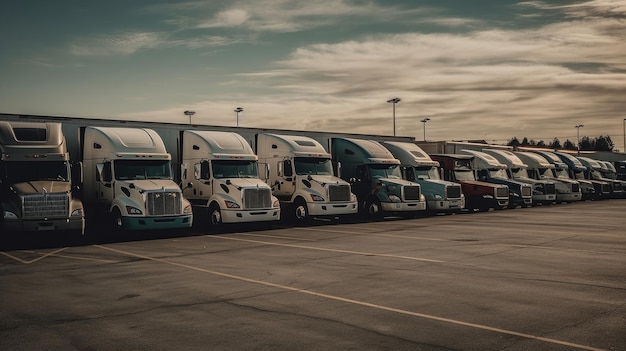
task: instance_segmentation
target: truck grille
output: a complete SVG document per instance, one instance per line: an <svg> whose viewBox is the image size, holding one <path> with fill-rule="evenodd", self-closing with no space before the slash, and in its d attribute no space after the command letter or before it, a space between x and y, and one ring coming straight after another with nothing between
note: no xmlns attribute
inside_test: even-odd
<svg viewBox="0 0 626 351"><path fill-rule="evenodd" d="M455 185L451 186L446 186L446 198L451 199L456 199L461 198L461 187L458 185Z"/></svg>
<svg viewBox="0 0 626 351"><path fill-rule="evenodd" d="M532 187L529 185L522 185L521 188L521 196L524 197L531 197L532 195Z"/></svg>
<svg viewBox="0 0 626 351"><path fill-rule="evenodd" d="M420 200L420 187L418 186L404 186L403 189L404 196L404 200Z"/></svg>
<svg viewBox="0 0 626 351"><path fill-rule="evenodd" d="M330 201L350 201L351 194L350 191L350 186L346 184L333 184L329 186L328 190Z"/></svg>
<svg viewBox="0 0 626 351"><path fill-rule="evenodd" d="M572 192L575 193L579 192L580 190L580 185L576 183L572 183L571 188Z"/></svg>
<svg viewBox="0 0 626 351"><path fill-rule="evenodd" d="M272 203L271 196L271 190L268 188L243 188L243 205L244 209L250 209L271 208Z"/></svg>
<svg viewBox="0 0 626 351"><path fill-rule="evenodd" d="M544 188L545 190L545 194L556 194L556 185L553 183L548 183L550 184L545 184Z"/></svg>
<svg viewBox="0 0 626 351"><path fill-rule="evenodd" d="M508 198L509 196L509 192L508 187L497 187L496 190L495 194L496 198Z"/></svg>
<svg viewBox="0 0 626 351"><path fill-rule="evenodd" d="M69 194L65 193L56 193L52 194L48 193L39 194L25 195L21 197L22 201L23 215L24 219L31 219L49 217L68 217L69 213Z"/></svg>
<svg viewBox="0 0 626 351"><path fill-rule="evenodd" d="M155 216L172 215L178 215L182 213L182 195L180 192L170 191L165 191L163 192L152 192L148 193L146 206L147 210L147 215Z"/></svg>
<svg viewBox="0 0 626 351"><path fill-rule="evenodd" d="M603 193L607 193L611 192L611 186L607 183L603 183L605 184L601 184L601 190Z"/></svg>

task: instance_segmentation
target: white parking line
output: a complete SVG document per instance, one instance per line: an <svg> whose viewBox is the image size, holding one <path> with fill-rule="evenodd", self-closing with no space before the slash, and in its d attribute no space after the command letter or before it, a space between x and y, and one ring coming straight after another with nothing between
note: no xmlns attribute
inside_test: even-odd
<svg viewBox="0 0 626 351"><path fill-rule="evenodd" d="M432 241L451 241L451 240L436 238L419 237L413 236L404 236L387 234L369 233L357 232L341 230L326 229L316 228L299 228L307 231L314 231L334 233L340 233L360 235L376 236L387 237L401 238L412 239Z"/></svg>
<svg viewBox="0 0 626 351"><path fill-rule="evenodd" d="M597 351L604 351L602 349L555 339L549 338L498 328L426 314L404 310L400 309L332 295L312 291L253 279L210 270L198 267L143 255L99 245L93 245L96 247L121 254L152 261L179 267L191 270L251 283L309 295L342 302L405 315L417 317L462 326L530 339L542 341L548 343L571 347L584 350Z"/></svg>
<svg viewBox="0 0 626 351"><path fill-rule="evenodd" d="M36 262L45 258L56 254L68 248L66 247L65 247L49 253L43 254L42 256L35 259L29 261L23 260L17 257L5 252L0 252L0 254L2 254L8 257L24 264L30 264Z"/></svg>

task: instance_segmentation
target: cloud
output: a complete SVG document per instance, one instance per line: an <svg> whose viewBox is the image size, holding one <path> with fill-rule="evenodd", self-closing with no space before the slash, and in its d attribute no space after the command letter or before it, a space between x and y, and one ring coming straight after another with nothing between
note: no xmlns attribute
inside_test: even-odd
<svg viewBox="0 0 626 351"><path fill-rule="evenodd" d="M162 41L162 37L159 33L139 32L133 33L126 33L111 35L104 35L93 38L88 38L79 40L70 46L70 51L73 55L80 56L107 56L130 55L142 49L153 48L158 46Z"/></svg>

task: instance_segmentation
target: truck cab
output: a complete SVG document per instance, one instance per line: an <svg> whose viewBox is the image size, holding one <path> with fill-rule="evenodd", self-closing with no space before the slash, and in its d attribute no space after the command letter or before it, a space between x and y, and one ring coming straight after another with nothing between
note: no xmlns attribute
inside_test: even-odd
<svg viewBox="0 0 626 351"><path fill-rule="evenodd" d="M192 203L197 219L199 213L205 214L204 218L211 224L215 226L225 223L233 223L275 221L280 220L280 205L278 199L272 195L270 186L259 178L258 158L246 140L238 134L232 132L187 130L182 132L180 138L182 154L182 160L181 179L183 184L192 184L184 188L183 195Z"/></svg>
<svg viewBox="0 0 626 351"><path fill-rule="evenodd" d="M607 169L605 165L599 161L586 157L577 157L582 164L587 168L586 173L590 179L602 181L608 183L610 188L610 198L623 198L625 193L622 182L618 180L605 177L605 173Z"/></svg>
<svg viewBox="0 0 626 351"><path fill-rule="evenodd" d="M527 170L528 166L523 162L521 161L519 157L509 150L491 149L483 149L482 152L489 154L507 166L507 171L510 177L515 180L532 185L533 189L533 204L549 205L556 201L556 185L554 181L546 180L538 180L529 177Z"/></svg>
<svg viewBox="0 0 626 351"><path fill-rule="evenodd" d="M345 138L333 138L331 144L333 159L336 163L336 167L340 170L340 178L350 182L357 197L361 214L373 219L382 219L385 215L400 214L415 216L426 210L426 200L421 191L420 183L403 180L399 162L383 145L374 140Z"/></svg>
<svg viewBox="0 0 626 351"><path fill-rule="evenodd" d="M492 208L497 210L507 208L509 203L509 189L507 185L489 183L476 180L471 164L474 156L461 154L434 154L429 157L439 163L443 178L447 181L458 183L461 187L466 200L465 204L465 208L475 211L487 211Z"/></svg>
<svg viewBox="0 0 626 351"><path fill-rule="evenodd" d="M595 190L593 184L589 181L585 179L576 179L572 178L569 170L569 166L558 156L553 152L546 151L540 150L531 151L543 157L554 166L553 172L557 180L572 180L578 182L581 194L581 200L589 200L595 198ZM572 185L572 192L576 188Z"/></svg>
<svg viewBox="0 0 626 351"><path fill-rule="evenodd" d="M420 147L413 143L403 142L385 141L380 143L387 148L393 155L396 159L400 160L403 178L420 184L422 193L425 197L427 202L427 210L433 212L457 212L462 210L465 206L465 198L460 184L441 179L438 168L439 162L432 160Z"/></svg>
<svg viewBox="0 0 626 351"><path fill-rule="evenodd" d="M337 218L341 216L357 214L358 208L357 200L349 183L334 175L331 156L318 141L306 136L282 135L268 133L256 134L256 150L261 167L265 170L264 174L265 182L271 186L274 194L283 206L283 214L287 208L288 218L298 223L306 223L314 217L324 217Z"/></svg>
<svg viewBox="0 0 626 351"><path fill-rule="evenodd" d="M460 153L474 156L472 160L472 168L475 173L476 179L490 183L507 185L509 189L509 208L522 207L527 207L532 206L533 202L532 191L532 185L525 182L512 179L507 171L507 165L502 163L491 155L480 151L463 149Z"/></svg>
<svg viewBox="0 0 626 351"><path fill-rule="evenodd" d="M48 231L66 231L83 235L85 228L85 221L82 201L75 196L78 188L72 176L77 170L80 178L80 167L71 164L65 138L60 123L50 122L8 122L0 121L0 209L2 213L0 224L3 232Z"/></svg>
<svg viewBox="0 0 626 351"><path fill-rule="evenodd" d="M607 179L611 179L614 183L618 183L618 181L621 186L622 192L622 198L626 197L626 181L618 178L617 170L613 163L606 161L601 161L597 161L602 167L601 172L603 176Z"/></svg>
<svg viewBox="0 0 626 351"><path fill-rule="evenodd" d="M529 177L538 180L545 180L554 182L556 190L556 203L569 203L582 200L582 197L579 182L568 178L558 178L555 174L556 166L540 155L532 152L523 152L514 152L524 164L528 165L527 172Z"/></svg>
<svg viewBox="0 0 626 351"><path fill-rule="evenodd" d="M91 210L95 216L99 213L106 213L114 231L187 228L192 226L193 217L191 203L183 197L182 191L172 178L171 155L167 152L160 136L153 129L139 128L99 127L83 127L82 132L82 152L84 172L83 194L85 203L88 208L88 216Z"/></svg>
<svg viewBox="0 0 626 351"><path fill-rule="evenodd" d="M593 200L608 199L611 195L611 185L607 182L592 178L588 172L588 168L584 165L581 162L578 158L570 154L562 152L554 152L563 162L567 164L570 175L573 179L580 180L586 180L592 184L594 188L594 193Z"/></svg>

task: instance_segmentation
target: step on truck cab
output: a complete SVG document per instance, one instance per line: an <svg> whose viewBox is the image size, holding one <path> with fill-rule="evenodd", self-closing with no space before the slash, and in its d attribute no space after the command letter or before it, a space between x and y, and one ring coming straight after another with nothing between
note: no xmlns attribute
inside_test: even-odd
<svg viewBox="0 0 626 351"><path fill-rule="evenodd" d="M532 196L534 204L550 205L556 201L556 186L555 182L546 180L538 180L530 178L527 171L528 166L523 162L512 151L496 149L483 149L482 152L487 153L506 165L508 174L512 179L520 181L524 183L531 184L533 188Z"/></svg>
<svg viewBox="0 0 626 351"><path fill-rule="evenodd" d="M574 156L570 154L562 152L553 152L566 164L567 164L570 175L573 179L580 180L588 180L594 187L594 195L593 200L608 199L611 195L611 187L608 182L595 179L594 180L587 171L588 170L586 166L582 164L580 160Z"/></svg>
<svg viewBox="0 0 626 351"><path fill-rule="evenodd" d="M581 193L581 200L589 200L595 198L595 190L593 184L589 181L585 179L575 179L571 177L569 170L569 166L558 157L554 152L539 150L533 150L533 152L543 157L554 166L553 172L556 178L561 181L573 180L578 182ZM572 187L572 191L575 189Z"/></svg>
<svg viewBox="0 0 626 351"><path fill-rule="evenodd" d="M554 182L556 191L556 203L569 203L582 200L582 197L579 182L568 178L557 178L554 172L556 167L542 156L536 153L519 151L514 153L522 162L528 166L527 173L530 178L538 180L546 180Z"/></svg>
<svg viewBox="0 0 626 351"><path fill-rule="evenodd" d="M533 202L532 191L532 185L512 179L507 172L507 166L492 156L481 151L464 149L459 151L460 153L475 156L472 160L472 168L478 180L491 183L507 185L509 189L509 208L522 207L527 207L532 206Z"/></svg>
<svg viewBox="0 0 626 351"><path fill-rule="evenodd" d="M318 141L306 136L282 135L267 133L256 134L256 150L266 183L272 187L273 193L280 201L283 211L283 218L293 220L299 223L305 223L315 217L335 218L341 216L357 214L358 208L357 201L349 183L334 175L331 156Z"/></svg>
<svg viewBox="0 0 626 351"><path fill-rule="evenodd" d="M193 217L191 203L183 197L182 191L172 178L171 156L167 151L161 138L154 130L141 128L99 127L83 127L81 131L82 158L84 173L83 193L88 218L107 214L114 230L134 230L188 228L192 226Z"/></svg>
<svg viewBox="0 0 626 351"><path fill-rule="evenodd" d="M361 213L373 219L382 219L385 214L403 214L411 216L415 216L426 210L426 202L419 183L402 179L400 163L382 144L373 140L346 138L332 138L331 143L331 149L333 160L340 169L340 177L350 182L357 197Z"/></svg>
<svg viewBox="0 0 626 351"><path fill-rule="evenodd" d="M270 186L259 178L258 158L246 140L238 134L231 132L186 130L181 133L182 166L181 175L182 184L192 184L184 189L183 194L193 205L196 221L200 218L204 218L213 225L219 225L223 223L234 223L272 221L280 220L280 207L278 199L272 195Z"/></svg>
<svg viewBox="0 0 626 351"><path fill-rule="evenodd" d="M605 165L598 161L587 157L580 157L579 155L578 159L587 169L586 173L590 179L601 181L605 182L609 184L610 192L610 198L624 198L624 190L622 185L622 181L612 179L605 177L605 173L607 170Z"/></svg>
<svg viewBox="0 0 626 351"><path fill-rule="evenodd" d="M472 160L475 156L460 154L434 154L429 157L439 163L442 175L445 180L458 183L462 188L463 193L465 197L465 208L474 211L487 211L492 208L498 210L507 208L509 204L509 189L507 185L489 183L476 180L471 164Z"/></svg>
<svg viewBox="0 0 626 351"><path fill-rule="evenodd" d="M385 141L380 143L391 152L395 158L401 162L401 168L404 179L415 182L420 184L422 194L425 196L427 203L427 211L432 212L458 212L465 208L465 198L460 184L441 179L439 172L439 162L432 160L417 144L406 142Z"/></svg>
<svg viewBox="0 0 626 351"><path fill-rule="evenodd" d="M9 122L1 121L0 126L0 204L3 214L1 222L2 233L28 231L65 231L84 234L85 222L82 202L73 195L78 188L72 179L73 174L80 179L80 167L71 164L61 124L53 122Z"/></svg>

